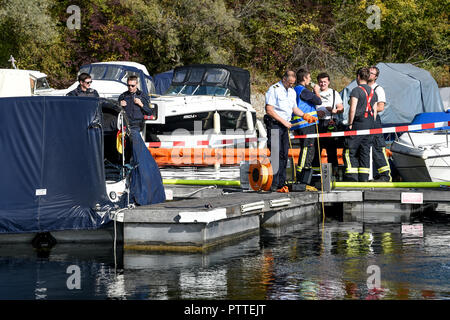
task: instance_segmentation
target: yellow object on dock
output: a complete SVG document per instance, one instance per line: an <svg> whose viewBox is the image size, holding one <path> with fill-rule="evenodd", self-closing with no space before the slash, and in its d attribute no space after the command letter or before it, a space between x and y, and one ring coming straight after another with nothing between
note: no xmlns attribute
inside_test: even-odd
<svg viewBox="0 0 450 320"><path fill-rule="evenodd" d="M450 186L450 182L333 182L332 185L333 188L438 188L442 186Z"/></svg>

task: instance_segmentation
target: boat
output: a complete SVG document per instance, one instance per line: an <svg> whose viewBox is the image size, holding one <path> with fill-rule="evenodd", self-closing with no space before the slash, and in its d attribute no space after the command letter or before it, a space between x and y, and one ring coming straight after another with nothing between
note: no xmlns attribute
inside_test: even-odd
<svg viewBox="0 0 450 320"><path fill-rule="evenodd" d="M55 89L51 88L47 80L47 74L34 70L12 69L0 69L0 97L24 96L45 95L52 93Z"/></svg>
<svg viewBox="0 0 450 320"><path fill-rule="evenodd" d="M122 123L120 116L123 112L116 101L101 98L87 97L32 96L0 98L0 116L2 120L0 164L0 175L2 179L0 186L0 243L25 241L43 234L50 235L58 241L110 241L112 233L110 229L119 211L133 205L147 205L165 201L165 194L159 170L139 134L129 134L120 139L122 148L118 149L118 132L125 132L126 120ZM101 239L96 230L107 237Z"/></svg>
<svg viewBox="0 0 450 320"><path fill-rule="evenodd" d="M248 71L237 67L220 64L194 64L185 66L176 67L173 71L171 84L165 94L151 98L151 106L155 111L153 117L147 117L143 134L145 142L150 146L158 147L215 148L232 147L249 148L264 147L263 143L258 145L258 136L265 137L265 130L261 122L256 119L256 110L252 107L250 99L250 75Z"/></svg>
<svg viewBox="0 0 450 320"><path fill-rule="evenodd" d="M138 76L138 89L148 95L155 93L155 87L153 79L150 75L146 67L140 63L127 61L113 61L111 62L99 62L88 64L81 66L78 75L82 73L87 73L91 75L93 81L90 88L97 90L99 97L117 100L120 94L127 91L127 78L132 75ZM51 95L65 95L79 86L79 82L75 81L71 86L65 89L55 91Z"/></svg>
<svg viewBox="0 0 450 320"><path fill-rule="evenodd" d="M392 144L390 149L395 167L403 181L414 182L418 181L431 182L445 182L450 181L450 148L448 132L450 126L430 130L407 132L398 137ZM450 121L450 109L445 112L422 113L417 115L412 122L411 125L446 121Z"/></svg>

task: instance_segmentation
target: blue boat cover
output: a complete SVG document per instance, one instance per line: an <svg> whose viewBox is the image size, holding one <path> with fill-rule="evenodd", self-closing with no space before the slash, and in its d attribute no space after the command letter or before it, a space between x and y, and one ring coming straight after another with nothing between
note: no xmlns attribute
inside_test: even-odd
<svg viewBox="0 0 450 320"><path fill-rule="evenodd" d="M161 95L165 94L172 82L173 72L173 70L172 70L157 74L154 77L155 86L156 94Z"/></svg>
<svg viewBox="0 0 450 320"><path fill-rule="evenodd" d="M102 114L98 98L78 97L24 97L0 98L0 145L2 149L0 153L0 233L17 233L65 230L97 229L111 221L108 212L113 207L106 194L102 122ZM145 184L149 181L144 178L133 190L142 205L164 201L161 195L162 182L159 186L157 181L150 186ZM157 191L155 196L142 196L140 188L147 188L150 192ZM139 173L133 173L136 177L139 182ZM138 145L138 151L142 148Z"/></svg>
<svg viewBox="0 0 450 320"><path fill-rule="evenodd" d="M387 127L393 124L409 124L417 114L427 112L443 112L445 111L438 87L436 82L428 71L407 63L378 63L377 66L381 72L376 82L384 88L386 95L386 103L384 111L380 115L383 126ZM349 104L349 96L352 89L357 85L355 80L340 92L344 106L343 120L346 122L348 116Z"/></svg>
<svg viewBox="0 0 450 320"><path fill-rule="evenodd" d="M446 122L450 121L450 109L445 112L437 112L423 113L416 115L412 122L411 121L411 125L420 124L432 123L439 122ZM426 129L427 131L430 130L434 131L439 130L450 130L450 126L445 126L445 127L430 129ZM424 130L420 130L418 131L422 131Z"/></svg>
<svg viewBox="0 0 450 320"><path fill-rule="evenodd" d="M158 166L147 148L138 131L131 130L131 137L133 156L133 161L132 165L134 168L131 173L130 200L138 205L146 205L164 202L166 198L161 175Z"/></svg>

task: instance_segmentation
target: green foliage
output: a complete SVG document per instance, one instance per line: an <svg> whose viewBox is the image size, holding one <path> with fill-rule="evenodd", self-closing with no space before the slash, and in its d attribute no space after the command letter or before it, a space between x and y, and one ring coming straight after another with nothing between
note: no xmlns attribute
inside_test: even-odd
<svg viewBox="0 0 450 320"><path fill-rule="evenodd" d="M431 71L441 86L450 86L448 75L449 37L448 16L450 5L448 1L434 0L348 0L344 1L328 0L135 0L43 0L39 1L13 0L0 0L0 67L9 67L8 59L11 54L16 58L19 67L40 70L48 74L53 86L64 87L73 81L81 64L98 61L131 60L145 64L152 74L166 71L178 65L194 63L222 63L236 65L249 69L257 89L262 91L288 68L308 67L314 76L319 72L326 70L332 75L334 87L341 88L352 78L356 67L382 62L408 62ZM81 30L70 30L65 23L70 15L66 10L69 5L78 5L81 10ZM380 10L379 28L373 28L374 12L369 10L371 5L376 5Z"/></svg>

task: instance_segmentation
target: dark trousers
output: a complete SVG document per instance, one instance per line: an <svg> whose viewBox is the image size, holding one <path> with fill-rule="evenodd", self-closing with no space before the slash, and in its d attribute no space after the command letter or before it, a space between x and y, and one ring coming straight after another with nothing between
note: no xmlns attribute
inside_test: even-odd
<svg viewBox="0 0 450 320"><path fill-rule="evenodd" d="M299 176L303 169L312 169L313 161L315 157L316 149L315 145L316 141L316 138L307 138L305 139L301 139L300 143L301 149L299 156L296 171ZM301 128L295 131L295 134L298 135L312 134L316 133L316 126L314 125Z"/></svg>
<svg viewBox="0 0 450 320"><path fill-rule="evenodd" d="M338 165L337 148L344 148L344 140L340 137L331 137L329 138L319 138L320 148L322 149L326 149L328 163L331 163L333 167L337 167ZM319 120L319 133L327 133L333 131L328 130L329 124L328 126L329 120ZM314 163L320 163L320 160L316 161L315 159ZM319 160L321 153L319 150ZM335 123L335 129L337 126Z"/></svg>
<svg viewBox="0 0 450 320"><path fill-rule="evenodd" d="M385 181L391 181L391 171L388 159L386 155L386 143L383 134L373 135L373 153L374 177L379 179L383 179Z"/></svg>
<svg viewBox="0 0 450 320"><path fill-rule="evenodd" d="M372 144L373 139L371 135L364 135L360 136L350 136L346 138L346 148L344 152L344 161L346 166L345 175L345 180L348 181L363 182L367 182L368 180L370 169L370 148Z"/></svg>
<svg viewBox="0 0 450 320"><path fill-rule="evenodd" d="M272 186L274 186L278 189L285 185L286 175L286 169L288 157L289 147L289 131L286 127L281 124L277 122L272 122L268 127L268 136L267 134L268 142L268 147L271 153L271 161L272 167L274 171L273 176Z"/></svg>

